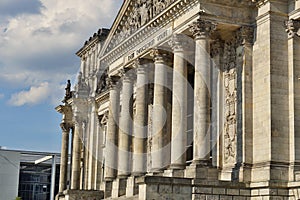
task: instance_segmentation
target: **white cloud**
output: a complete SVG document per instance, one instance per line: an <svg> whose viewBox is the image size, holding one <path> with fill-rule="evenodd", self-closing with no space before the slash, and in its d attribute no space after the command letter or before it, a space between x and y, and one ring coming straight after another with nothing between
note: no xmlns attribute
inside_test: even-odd
<svg viewBox="0 0 300 200"><path fill-rule="evenodd" d="M92 34L102 27L110 27L113 19L123 0L63 0L54 0L50 1L46 0L40 0L39 12L22 12L14 17L7 18L0 23L0 28L6 31L0 31L0 65L1 71L0 80L0 84L14 84L21 88L33 86L37 87L40 84L46 82L62 82L68 76L75 74L79 67L79 60L74 54ZM12 1L17 3L17 0ZM2 17L0 12L0 18Z"/></svg>
<svg viewBox="0 0 300 200"><path fill-rule="evenodd" d="M0 99L4 98L5 95L0 93Z"/></svg>
<svg viewBox="0 0 300 200"><path fill-rule="evenodd" d="M9 101L10 104L14 106L21 106L27 104L32 105L37 104L49 98L51 88L50 90L50 88L48 83L46 82L44 83L42 83L38 86L32 86L29 90L25 91L25 90L18 93L13 94L10 100Z"/></svg>

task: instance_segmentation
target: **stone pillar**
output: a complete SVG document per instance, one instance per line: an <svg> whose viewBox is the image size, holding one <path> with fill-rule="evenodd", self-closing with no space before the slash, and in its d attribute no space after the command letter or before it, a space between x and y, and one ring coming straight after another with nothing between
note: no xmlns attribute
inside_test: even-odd
<svg viewBox="0 0 300 200"><path fill-rule="evenodd" d="M193 162L197 164L197 163L206 162L209 160L210 152L210 135L209 131L210 123L210 95L209 91L210 85L210 52L209 37L212 32L216 29L216 25L209 21L199 19L191 25L190 30L193 34L195 41L196 45L195 50L195 71L194 94L194 155Z"/></svg>
<svg viewBox="0 0 300 200"><path fill-rule="evenodd" d="M186 158L187 136L186 130L187 128L187 75L187 63L185 55L185 51L184 46L186 46L186 43L184 43L184 35L178 35L173 36L171 43L174 52L173 73L173 82L172 113L172 127L171 150L171 164L170 168L175 169L184 169L186 164Z"/></svg>
<svg viewBox="0 0 300 200"><path fill-rule="evenodd" d="M118 136L117 138L118 130L119 111L120 109L120 94L119 85L117 85L117 83L119 79L120 78L116 76L112 76L108 79L110 86L110 92L109 103L110 101L107 128L107 132L105 150L105 176L104 176L106 181L111 181L116 178L117 160L117 153L118 147L117 149L117 144Z"/></svg>
<svg viewBox="0 0 300 200"><path fill-rule="evenodd" d="M118 166L118 176L119 178L123 178L127 176L131 173L131 148L130 150L132 135L132 130L133 122L132 118L133 114L133 87L134 75L133 70L129 70L129 72L126 68L126 70L122 70L123 78L122 98L120 118L119 133L119 141L118 146L119 144Z"/></svg>
<svg viewBox="0 0 300 200"><path fill-rule="evenodd" d="M167 61L167 53L161 50L156 50L151 51L151 54L154 58L155 69L154 80L154 90L153 113L153 119L152 150L151 155L152 153L152 171L157 172L161 172L169 165L170 161L170 154L169 156L170 150L170 146L166 128L167 112L166 88L167 84L167 72L168 68Z"/></svg>
<svg viewBox="0 0 300 200"><path fill-rule="evenodd" d="M147 154L146 156L147 150L146 141L148 129L147 123L148 121L148 81L149 83L148 76L148 70L147 60L138 59L136 63L137 73L136 96L136 116L134 122L134 126L133 149L133 165L132 173L135 175L141 175L146 172L147 164Z"/></svg>
<svg viewBox="0 0 300 200"><path fill-rule="evenodd" d="M300 170L299 162L300 160L300 149L299 145L300 139L300 118L296 116L300 116L300 93L299 95L300 87L299 81L300 67L300 20L287 20L286 23L286 31L288 34L288 53L289 87L289 142L290 148L289 146L290 156L289 160L291 164L289 171L289 181L295 181L299 180L299 175L295 175L295 172Z"/></svg>
<svg viewBox="0 0 300 200"><path fill-rule="evenodd" d="M81 141L82 137L82 121L79 116L75 116L75 128L73 138L73 143L72 162L71 181L71 189L75 190L79 190L80 188L80 177L81 171L80 167L81 157L81 151L82 145Z"/></svg>
<svg viewBox="0 0 300 200"><path fill-rule="evenodd" d="M68 165L68 158L69 140L69 134L71 126L69 124L65 123L61 123L60 125L62 129L62 135L61 154L60 169L59 188L59 193L63 193L62 192L67 189L67 183Z"/></svg>
<svg viewBox="0 0 300 200"><path fill-rule="evenodd" d="M91 107L90 122L90 126L89 133L90 131L89 138L89 144L88 149L89 155L88 153L89 158L88 163L89 161L88 168L89 168L88 173L88 187L86 187L90 190L95 189L95 182L96 178L95 174L95 170L97 159L96 155L97 151L97 123L98 119L97 106L95 99L91 99L90 102Z"/></svg>
<svg viewBox="0 0 300 200"><path fill-rule="evenodd" d="M289 84L288 57L287 53L288 45L288 39L283 23L288 17L285 9L288 5L288 2L267 1L265 4L259 4L258 9L258 15L256 18L256 23L255 40L253 48L252 68L253 72L253 118L253 163L251 171L251 181L256 182L268 181L269 183L273 182L283 182L288 181L289 161L290 152L289 149L290 144L289 137Z"/></svg>

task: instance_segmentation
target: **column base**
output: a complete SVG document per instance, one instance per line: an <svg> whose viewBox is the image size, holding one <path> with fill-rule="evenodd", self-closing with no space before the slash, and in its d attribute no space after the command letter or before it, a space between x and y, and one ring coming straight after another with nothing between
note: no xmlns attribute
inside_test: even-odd
<svg viewBox="0 0 300 200"><path fill-rule="evenodd" d="M143 176L147 173L145 172L132 172L131 175L133 177L138 177Z"/></svg>
<svg viewBox="0 0 300 200"><path fill-rule="evenodd" d="M136 182L136 177L132 176L130 178L129 176L127 180L126 191L126 197L131 197L138 194L139 190L138 185Z"/></svg>
<svg viewBox="0 0 300 200"><path fill-rule="evenodd" d="M118 198L118 197L126 195L127 179L123 179L117 178L117 179L113 181L112 186L112 193L111 197L114 198Z"/></svg>
<svg viewBox="0 0 300 200"><path fill-rule="evenodd" d="M176 170L185 169L186 165L187 164L171 164L169 168L172 169Z"/></svg>
<svg viewBox="0 0 300 200"><path fill-rule="evenodd" d="M184 177L186 178L190 178L206 180L218 180L218 173L219 173L217 168L213 167L210 165L203 165L203 163L199 164L192 163L192 164L185 169Z"/></svg>
<svg viewBox="0 0 300 200"><path fill-rule="evenodd" d="M110 181L105 181L104 186L104 198L108 198L112 196L112 183L114 182Z"/></svg>
<svg viewBox="0 0 300 200"><path fill-rule="evenodd" d="M56 200L60 200L77 199L87 199L100 200L104 198L104 193L103 191L79 190L66 190L62 193L58 194L55 198Z"/></svg>
<svg viewBox="0 0 300 200"><path fill-rule="evenodd" d="M184 169L168 169L164 171L163 176L167 177L171 177L184 178Z"/></svg>

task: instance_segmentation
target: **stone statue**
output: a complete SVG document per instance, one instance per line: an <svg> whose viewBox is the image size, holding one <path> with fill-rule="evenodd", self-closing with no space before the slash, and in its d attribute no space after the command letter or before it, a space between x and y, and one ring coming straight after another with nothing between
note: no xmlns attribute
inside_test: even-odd
<svg viewBox="0 0 300 200"><path fill-rule="evenodd" d="M65 96L63 101L62 102L66 103L68 99L72 98L71 85L71 84L70 80L67 80L67 85L65 89Z"/></svg>

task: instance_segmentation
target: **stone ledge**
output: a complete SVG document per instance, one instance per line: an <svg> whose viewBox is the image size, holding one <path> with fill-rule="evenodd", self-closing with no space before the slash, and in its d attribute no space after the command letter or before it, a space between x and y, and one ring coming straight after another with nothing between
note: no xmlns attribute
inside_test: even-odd
<svg viewBox="0 0 300 200"><path fill-rule="evenodd" d="M92 200L100 200L104 198L104 193L103 191L87 190L65 190L63 193L58 199L68 199L73 200L77 199Z"/></svg>
<svg viewBox="0 0 300 200"><path fill-rule="evenodd" d="M174 185L172 184L179 185L186 185L191 186L192 184L192 179L190 178L179 178L169 177L151 176L143 176L145 177L141 177L137 178L137 184L167 184Z"/></svg>

